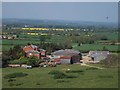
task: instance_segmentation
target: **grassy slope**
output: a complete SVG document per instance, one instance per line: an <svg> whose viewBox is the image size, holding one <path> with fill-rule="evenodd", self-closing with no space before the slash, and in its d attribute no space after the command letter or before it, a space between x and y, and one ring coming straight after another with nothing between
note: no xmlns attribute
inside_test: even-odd
<svg viewBox="0 0 120 90"><path fill-rule="evenodd" d="M16 81L10 82L8 82L8 80L3 78L3 87L6 88L34 88L32 87L37 88L106 88L108 87L113 88L118 86L118 78L117 69L112 69L96 70L85 70L87 68L79 65L73 64L75 65L60 65L55 68L35 68L31 69L17 68L3 68L3 76L4 76L11 73L17 72L21 72L28 73L29 75L25 77L16 78ZM65 72L65 69L67 69L70 68L72 70L84 70L84 73L83 75L76 73L72 73L70 74L78 76L78 78L68 79L62 79L69 82L66 82L58 83L57 80L53 79L51 75L47 74L52 70L59 70L63 72ZM10 86L9 87L10 83L23 83L22 85L16 86ZM98 76L102 76L100 75L107 77L107 78L102 77L104 78L102 78ZM111 76L114 78L109 78L109 76ZM36 85L38 83L41 85Z"/></svg>

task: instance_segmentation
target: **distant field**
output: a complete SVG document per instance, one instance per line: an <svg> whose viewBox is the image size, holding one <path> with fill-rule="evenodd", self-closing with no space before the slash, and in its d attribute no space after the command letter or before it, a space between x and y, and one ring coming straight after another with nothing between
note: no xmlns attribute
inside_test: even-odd
<svg viewBox="0 0 120 90"><path fill-rule="evenodd" d="M106 35L107 36L109 40L118 40L118 33L116 32L96 32L95 34L101 35L99 34L104 35Z"/></svg>
<svg viewBox="0 0 120 90"><path fill-rule="evenodd" d="M73 49L78 50L86 51L93 50L102 50L104 46L110 51L117 51L118 49L118 45L109 45L95 44L83 44L82 46L78 46L78 44L77 43L73 44L75 43L72 44L73 48ZM38 40L3 40L2 43L2 47L0 47L1 48L3 49L0 49L0 50L7 51L15 45L19 45L18 44L22 46L24 46L28 44L29 43L38 44L41 42ZM54 42L52 43L57 42L55 43L60 42L61 42L65 39L64 38L60 36L61 37L54 38L56 37L52 37L51 41L50 39L49 42Z"/></svg>
<svg viewBox="0 0 120 90"><path fill-rule="evenodd" d="M6 75L17 72L21 72L29 74L28 75L28 76L22 77L18 77L14 80L16 81L8 81L8 79L5 79L3 78L3 88L117 88L118 86L118 75L117 68L108 68L100 70L101 69L93 69L87 70L85 69L89 69L89 67L85 67L78 65L80 64L75 64L73 65L60 65L54 68L49 67L45 68L35 68L31 69L17 68L4 68L2 69L3 73L2 72L3 77ZM77 78L71 78L59 79L55 79L49 74L48 73L53 70L57 70L61 71L65 73L66 68L67 69L76 70L81 70L84 72L80 73L67 73L65 74L77 76ZM63 82L60 82L61 81Z"/></svg>
<svg viewBox="0 0 120 90"><path fill-rule="evenodd" d="M18 44L21 45L25 45L29 43L34 43L35 44L40 43L40 41L32 40L2 40L2 44L5 45L14 45Z"/></svg>
<svg viewBox="0 0 120 90"><path fill-rule="evenodd" d="M73 44L73 49L78 50L88 51L93 50L102 50L104 46L110 51L117 51L118 49L118 45L108 45L94 44L83 44L82 46L78 46L76 43L74 46Z"/></svg>

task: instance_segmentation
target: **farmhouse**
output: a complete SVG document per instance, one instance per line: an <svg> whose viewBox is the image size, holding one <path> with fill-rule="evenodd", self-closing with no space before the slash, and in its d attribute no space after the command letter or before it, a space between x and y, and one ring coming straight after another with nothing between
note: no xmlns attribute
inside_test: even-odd
<svg viewBox="0 0 120 90"><path fill-rule="evenodd" d="M28 57L34 56L38 58L39 59L41 59L41 53L37 51L33 50L31 50L27 52L26 55Z"/></svg>
<svg viewBox="0 0 120 90"><path fill-rule="evenodd" d="M92 58L92 60L96 63L101 61L102 60L106 59L109 54L109 51L90 51L88 55L88 56Z"/></svg>
<svg viewBox="0 0 120 90"><path fill-rule="evenodd" d="M38 46L32 45L33 44L29 44L23 48L24 53L25 51L25 56L28 57L35 56L39 58L37 59L41 59L42 57L46 57L46 50L42 49L39 49Z"/></svg>
<svg viewBox="0 0 120 90"><path fill-rule="evenodd" d="M33 50L37 51L38 49L38 47L34 45L30 44L29 44L23 48L23 51L27 52L26 53L31 50Z"/></svg>
<svg viewBox="0 0 120 90"><path fill-rule="evenodd" d="M69 49L64 49L66 50L61 50L53 52L52 55L54 59L55 62L63 64L67 64L80 63L80 61L82 58L82 54L78 51L73 50Z"/></svg>

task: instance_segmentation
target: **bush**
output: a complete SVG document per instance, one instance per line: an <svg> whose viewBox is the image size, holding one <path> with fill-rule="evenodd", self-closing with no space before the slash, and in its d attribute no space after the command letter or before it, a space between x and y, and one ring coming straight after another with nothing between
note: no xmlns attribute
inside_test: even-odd
<svg viewBox="0 0 120 90"><path fill-rule="evenodd" d="M66 76L63 72L59 71L52 71L48 73L54 75L53 78L56 79L61 79L66 77L67 75Z"/></svg>
<svg viewBox="0 0 120 90"><path fill-rule="evenodd" d="M28 74L20 72L16 73L9 74L3 77L6 79L19 77L23 77L28 75Z"/></svg>
<svg viewBox="0 0 120 90"><path fill-rule="evenodd" d="M60 71L55 71L57 70L53 71L52 71L47 74L52 74L54 79L58 79L69 78L76 78L76 76L68 75L67 75L64 73Z"/></svg>
<svg viewBox="0 0 120 90"><path fill-rule="evenodd" d="M85 71L82 70L69 70L71 71L66 71L66 73L80 73Z"/></svg>
<svg viewBox="0 0 120 90"><path fill-rule="evenodd" d="M40 63L38 59L39 58L32 56L34 57L29 57L28 60L27 65L34 66L32 67L36 66L39 66L39 62Z"/></svg>
<svg viewBox="0 0 120 90"><path fill-rule="evenodd" d="M7 81L10 82L16 81L16 79L13 79L11 78Z"/></svg>

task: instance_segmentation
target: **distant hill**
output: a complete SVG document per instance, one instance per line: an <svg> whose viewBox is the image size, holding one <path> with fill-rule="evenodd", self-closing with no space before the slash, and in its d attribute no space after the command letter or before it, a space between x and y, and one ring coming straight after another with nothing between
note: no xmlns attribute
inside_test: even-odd
<svg viewBox="0 0 120 90"><path fill-rule="evenodd" d="M110 23L106 22L99 22L85 21L72 21L58 20L41 20L27 19L23 19L9 18L6 18L2 19L2 24L16 24L25 25L26 24L31 26L44 25L48 26L51 25L52 26L59 25L63 26L61 25L66 26L75 26L73 27L82 26L84 27L87 26L102 27L113 28L117 28L117 23L108 22Z"/></svg>

